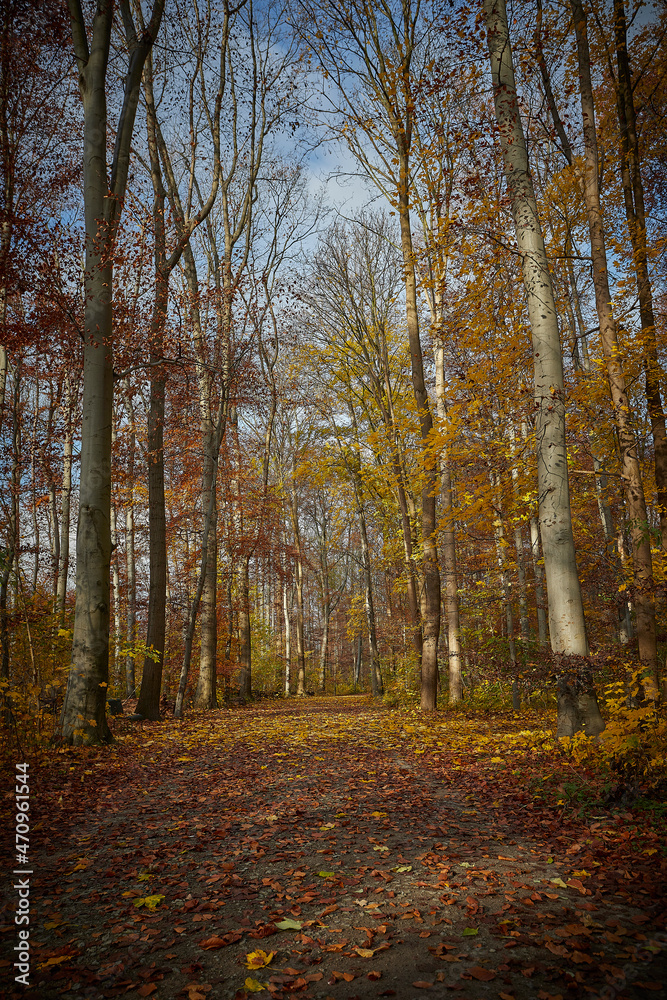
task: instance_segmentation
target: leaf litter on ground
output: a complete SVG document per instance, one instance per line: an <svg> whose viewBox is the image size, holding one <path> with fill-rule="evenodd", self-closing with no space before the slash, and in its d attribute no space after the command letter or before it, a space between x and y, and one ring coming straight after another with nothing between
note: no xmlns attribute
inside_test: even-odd
<svg viewBox="0 0 667 1000"><path fill-rule="evenodd" d="M429 720L405 711L387 712L361 697L270 703L133 729L121 720L114 722L116 743L106 750L36 751L33 829L39 915L34 932L35 980L44 998L97 990L100 996L122 995L132 988L158 998L196 994L226 998L266 990L270 996L324 997L350 982L357 997L407 996L405 990L453 987L461 997L597 994L624 975L623 997L645 996L665 980L665 860L661 827L629 809L580 817L544 797L545 777L562 784L571 765L544 718L473 717L448 712ZM130 889L148 875L158 891L145 898ZM266 984L246 972L270 968ZM2 933L10 943L14 928L6 921ZM256 945L271 936L272 952Z"/></svg>

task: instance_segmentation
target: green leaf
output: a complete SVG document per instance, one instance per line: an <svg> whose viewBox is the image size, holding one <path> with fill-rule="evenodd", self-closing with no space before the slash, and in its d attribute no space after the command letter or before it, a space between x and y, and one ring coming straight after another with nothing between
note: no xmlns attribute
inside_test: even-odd
<svg viewBox="0 0 667 1000"><path fill-rule="evenodd" d="M389 870L399 873L410 872L412 871L412 865L401 865L393 867Z"/></svg>
<svg viewBox="0 0 667 1000"><path fill-rule="evenodd" d="M478 928L474 928L466 927L461 934L464 936L476 936L479 932Z"/></svg>
<svg viewBox="0 0 667 1000"><path fill-rule="evenodd" d="M326 878L331 878L335 877L335 873L331 872L329 872L321 871L317 873L319 877Z"/></svg>
<svg viewBox="0 0 667 1000"><path fill-rule="evenodd" d="M275 924L276 927L280 930L302 930L302 923L294 920L287 918Z"/></svg>

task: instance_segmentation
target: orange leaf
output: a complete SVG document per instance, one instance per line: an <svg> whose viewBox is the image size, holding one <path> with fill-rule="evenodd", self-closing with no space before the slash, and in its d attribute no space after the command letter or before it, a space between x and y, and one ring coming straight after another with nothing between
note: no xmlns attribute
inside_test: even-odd
<svg viewBox="0 0 667 1000"><path fill-rule="evenodd" d="M468 971L474 978L483 981L488 981L495 978L496 974L495 971L489 970L483 967L477 966L473 966Z"/></svg>
<svg viewBox="0 0 667 1000"><path fill-rule="evenodd" d="M426 989L433 987L433 982L417 981L412 983L412 987Z"/></svg>
<svg viewBox="0 0 667 1000"><path fill-rule="evenodd" d="M153 983L147 983L140 987L137 991L138 994L143 997L146 997L157 990L157 986Z"/></svg>

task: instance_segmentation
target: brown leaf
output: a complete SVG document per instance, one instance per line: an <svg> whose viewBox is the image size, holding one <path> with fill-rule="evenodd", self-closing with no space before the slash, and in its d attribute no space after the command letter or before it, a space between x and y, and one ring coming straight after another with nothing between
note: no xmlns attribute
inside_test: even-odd
<svg viewBox="0 0 667 1000"><path fill-rule="evenodd" d="M242 934L237 932L230 932L222 937L214 935L200 942L200 947L206 950L212 950L220 948L239 941L242 937Z"/></svg>
<svg viewBox="0 0 667 1000"><path fill-rule="evenodd" d="M416 988L426 989L430 988L434 985L432 982L420 981L412 982L412 986Z"/></svg>
<svg viewBox="0 0 667 1000"><path fill-rule="evenodd" d="M496 974L494 970L489 970L480 966L473 966L467 970L475 979L483 981L489 981L495 978Z"/></svg>
<svg viewBox="0 0 667 1000"><path fill-rule="evenodd" d="M157 986L153 983L146 983L137 990L138 995L143 997L147 997L151 994L157 990Z"/></svg>
<svg viewBox="0 0 667 1000"><path fill-rule="evenodd" d="M580 951L575 950L571 956L572 961L579 964L583 963L592 964L594 959L590 956Z"/></svg>
<svg viewBox="0 0 667 1000"><path fill-rule="evenodd" d="M380 971L370 971L367 975L367 979L371 981L378 981L382 975Z"/></svg>

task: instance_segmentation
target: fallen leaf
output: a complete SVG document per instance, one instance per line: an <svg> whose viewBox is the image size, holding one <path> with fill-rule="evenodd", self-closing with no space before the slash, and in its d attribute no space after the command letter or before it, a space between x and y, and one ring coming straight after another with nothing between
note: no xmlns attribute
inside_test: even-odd
<svg viewBox="0 0 667 1000"><path fill-rule="evenodd" d="M45 963L38 965L38 969L41 970L46 968L52 966L59 964L67 960L69 956L65 955L66 956L61 956L53 957L49 958Z"/></svg>
<svg viewBox="0 0 667 1000"><path fill-rule="evenodd" d="M478 928L466 927L462 932L462 936L476 936L479 932Z"/></svg>
<svg viewBox="0 0 667 1000"><path fill-rule="evenodd" d="M255 993L266 990L267 988L266 986L258 981L248 977L244 983L244 987L248 992Z"/></svg>
<svg viewBox="0 0 667 1000"><path fill-rule="evenodd" d="M489 981L495 978L496 972L480 966L472 966L467 971L476 979L482 981Z"/></svg>
<svg viewBox="0 0 667 1000"><path fill-rule="evenodd" d="M417 988L426 989L430 988L434 985L432 982L422 981L416 981L412 983L413 987Z"/></svg>
<svg viewBox="0 0 667 1000"><path fill-rule="evenodd" d="M246 955L246 967L249 969L257 969L262 968L270 964L270 963L275 956L276 952L265 953L261 948Z"/></svg>
<svg viewBox="0 0 667 1000"><path fill-rule="evenodd" d="M302 923L298 921L294 920L290 918L285 919L280 921L275 924L275 927L280 930L302 930Z"/></svg>
<svg viewBox="0 0 667 1000"><path fill-rule="evenodd" d="M146 909L154 911L162 900L165 898L164 894L155 894L147 897L139 898L134 900L134 907L140 907L145 906Z"/></svg>

